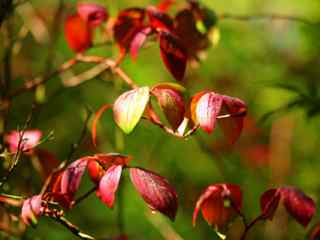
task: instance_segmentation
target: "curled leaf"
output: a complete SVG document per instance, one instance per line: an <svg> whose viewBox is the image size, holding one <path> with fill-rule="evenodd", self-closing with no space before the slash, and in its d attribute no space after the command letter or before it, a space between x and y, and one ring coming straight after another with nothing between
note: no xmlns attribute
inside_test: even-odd
<svg viewBox="0 0 320 240"><path fill-rule="evenodd" d="M157 175L157 174L147 170L139 168L130 168L130 177L133 184L136 189L140 194L144 200L149 206L152 210L161 212L167 216L172 220L174 220L177 212L178 204L178 198L177 194L175 190L168 182L164 177Z"/></svg>
<svg viewBox="0 0 320 240"><path fill-rule="evenodd" d="M88 23L90 27L96 27L100 25L103 22L107 20L108 16L106 9L102 6L97 4L91 3L78 3L77 7L77 11L79 15L84 21Z"/></svg>
<svg viewBox="0 0 320 240"><path fill-rule="evenodd" d="M146 27L142 29L140 30L142 31L137 32L132 41L130 47L130 51L132 60L135 61L137 58L139 49L142 47L146 40L148 35L149 34L151 33L151 29L150 27Z"/></svg>
<svg viewBox="0 0 320 240"><path fill-rule="evenodd" d="M135 127L139 121L143 114L149 100L149 87L142 87L123 93L115 102L113 108L114 115L114 119L118 126L128 135Z"/></svg>
<svg viewBox="0 0 320 240"><path fill-rule="evenodd" d="M149 20L151 28L155 29L157 31L169 31L173 29L173 21L171 17L167 14L164 12L153 6L149 6L147 9L147 13Z"/></svg>
<svg viewBox="0 0 320 240"><path fill-rule="evenodd" d="M162 31L159 33L160 47L160 51L162 59L165 65L170 72L175 78L176 79L180 81L183 79L185 72L186 68L187 56L186 50L183 47L179 39L173 34L168 31Z"/></svg>
<svg viewBox="0 0 320 240"><path fill-rule="evenodd" d="M118 15L113 28L114 36L115 40L119 46L123 51L125 51L130 48L131 43L136 34L141 30L144 26L143 22L145 17L145 10L141 8L129 8L120 12Z"/></svg>
<svg viewBox="0 0 320 240"><path fill-rule="evenodd" d="M69 47L77 53L81 53L83 52L92 46L92 32L87 22L82 19L78 14L73 14L75 15L70 15L66 18L64 26L64 33Z"/></svg>
<svg viewBox="0 0 320 240"><path fill-rule="evenodd" d="M114 165L109 168L101 179L99 185L98 192L97 190L97 195L101 200L103 202L110 208L112 208L114 204L115 199L115 195L118 188L121 176L122 170L122 166L120 165Z"/></svg>
<svg viewBox="0 0 320 240"><path fill-rule="evenodd" d="M239 137L243 128L244 117L245 117L247 111L247 107L245 103L241 100L240 99L222 95L223 101L223 107L221 113L222 114L226 113L230 115L230 117L224 118L220 120L219 119L219 123L223 132L225 136L231 145L232 144L236 142L236 141Z"/></svg>
<svg viewBox="0 0 320 240"><path fill-rule="evenodd" d="M282 201L286 209L291 216L299 223L305 227L308 225L312 218L315 213L316 207L314 201L300 190L294 187L283 187L275 189L271 189L267 191L262 195L260 199L261 211L262 211L261 215L263 218L267 218L272 219L273 216L277 208L280 201Z"/></svg>
<svg viewBox="0 0 320 240"><path fill-rule="evenodd" d="M177 129L180 125L184 118L185 108L184 100L182 95L183 87L179 85L169 84L163 83L157 85L152 88L151 93L156 97L158 102L160 106L171 126L175 129Z"/></svg>
<svg viewBox="0 0 320 240"><path fill-rule="evenodd" d="M242 207L242 193L240 188L238 185L230 184L215 184L209 186L201 195L198 200L193 214L193 225L195 226L198 213L200 209L204 218L208 223L210 225L218 229L223 228L231 221L233 217L237 216L240 211Z"/></svg>
<svg viewBox="0 0 320 240"><path fill-rule="evenodd" d="M36 225L38 217L42 214L42 204L41 206L42 200L42 195L36 195L32 197L27 199L23 202L21 213L21 218L23 222L27 225Z"/></svg>

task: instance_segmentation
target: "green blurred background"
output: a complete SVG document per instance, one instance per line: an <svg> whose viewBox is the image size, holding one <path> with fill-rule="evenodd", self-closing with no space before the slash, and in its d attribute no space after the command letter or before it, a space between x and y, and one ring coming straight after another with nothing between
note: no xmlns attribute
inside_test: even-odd
<svg viewBox="0 0 320 240"><path fill-rule="evenodd" d="M320 73L320 25L309 25L294 21L278 20L264 20L242 21L227 19L219 21L220 39L219 44L207 50L207 58L197 66L188 66L187 75L182 83L187 89L187 95L191 96L201 90L208 89L224 94L241 98L248 104L248 115L243 133L239 141L232 147L225 147L218 128L212 136L200 131L187 140L178 139L167 134L148 122L142 121L131 135L127 136L118 130L109 112L101 119L98 130L100 152L120 152L134 156L132 164L150 169L166 177L176 188L179 194L179 208L177 217L174 223L159 214L151 215L146 205L134 190L126 173L121 184L122 200L112 211L99 201L94 194L67 213L67 217L85 232L106 239L119 235L118 214L121 207L124 232L131 239L219 239L200 215L196 228L192 227L191 220L195 202L199 195L209 184L227 182L241 185L244 196L244 212L250 220L259 214L259 197L268 188L286 185L295 185L311 196L318 203L320 192L319 176L320 166L319 158L320 128L318 113L320 105L319 81ZM40 128L45 134L53 130L55 139L40 146L51 151L61 160L66 159L72 143L77 142L86 116L86 107L96 111L103 103L111 103L123 92L129 89L119 78L107 72L100 75L75 87L64 87L63 81L91 67L91 64L81 64L61 76L51 79L45 87L37 90L39 105L32 122L32 128ZM25 81L43 73L47 67L46 62L50 53L50 69L54 69L73 56L64 39L62 23L60 27L56 46L50 46L47 39L58 2L57 0L31 0L20 6L11 20L15 36L23 26L29 30L18 45L13 60L13 88ZM299 16L314 21L320 20L320 0L270 0L266 1L248 0L228 0L222 1L204 0L200 1L218 14L229 13L240 15L253 15L265 13ZM141 51L135 64L128 56L121 66L138 85L151 86L159 82L175 81L165 68L161 60L158 43L152 41ZM299 225L280 207L273 221L258 224L249 235L248 239L305 239L308 230ZM11 193L29 195L38 193L42 184L40 179L26 158L16 170L6 189ZM36 228L29 227L21 239L76 239L70 232L50 219L43 217ZM23 124L30 110L35 97L33 93L28 93L14 99L10 114L9 128L14 129ZM156 4L157 1L93 0L105 6L113 18L122 8ZM116 57L117 47L108 45L90 49L87 54ZM238 239L243 230L242 222L237 218L228 232L228 239ZM87 140L75 154L74 159L94 153L89 136ZM65 14L72 12L77 1L65 1ZM84 192L92 186L87 176L79 192ZM178 1L169 12L173 14L184 5L184 1ZM289 108L285 107L299 97L305 99ZM0 53L2 58L5 50L3 38L1 37ZM319 217L317 213L309 227L316 223ZM99 42L99 30L94 41Z"/></svg>

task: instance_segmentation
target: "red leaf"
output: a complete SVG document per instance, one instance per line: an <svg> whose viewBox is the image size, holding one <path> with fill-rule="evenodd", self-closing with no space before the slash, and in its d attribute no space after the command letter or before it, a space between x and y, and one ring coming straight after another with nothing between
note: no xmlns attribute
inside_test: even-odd
<svg viewBox="0 0 320 240"><path fill-rule="evenodd" d="M175 32L179 38L180 38L183 45L187 51L189 56L194 57L192 58L198 59L198 53L204 50L209 47L210 43L208 38L206 34L200 33L197 28L197 20L191 9L184 9L177 14L174 20L175 24Z"/></svg>
<svg viewBox="0 0 320 240"><path fill-rule="evenodd" d="M179 85L177 85L169 83L162 83L157 85L152 88L151 93L156 97L159 104L166 117L173 129L177 129L180 125L184 118L185 108L184 100L182 95L182 91L185 89Z"/></svg>
<svg viewBox="0 0 320 240"><path fill-rule="evenodd" d="M294 187L283 187L276 189L271 189L265 192L261 197L260 201L262 213L261 215L263 218L267 218L272 219L273 215L276 210L280 200L282 201L285 207L288 212L297 222L306 227L312 218L315 213L316 207L314 202L311 198L307 196L300 190Z"/></svg>
<svg viewBox="0 0 320 240"><path fill-rule="evenodd" d="M175 3L175 0L162 0L159 4L158 2L157 9L159 9L161 11L166 12L171 6L171 5Z"/></svg>
<svg viewBox="0 0 320 240"><path fill-rule="evenodd" d="M97 162L95 158L89 159L87 167L88 173L91 179L94 183L98 184L100 180L105 172L104 168L103 168L99 162Z"/></svg>
<svg viewBox="0 0 320 240"><path fill-rule="evenodd" d="M133 61L136 61L138 54L139 49L142 47L146 40L148 35L149 34L151 33L151 29L150 27L146 27L140 30L134 37L131 43L130 48L131 57Z"/></svg>
<svg viewBox="0 0 320 240"><path fill-rule="evenodd" d="M281 192L283 200L284 205L290 215L296 219L296 221L305 227L307 227L313 216L315 214L316 208L314 201L309 197L305 195L302 191L296 188L292 187L283 187L282 189L281 187Z"/></svg>
<svg viewBox="0 0 320 240"><path fill-rule="evenodd" d="M173 30L173 21L171 17L167 14L153 6L149 6L147 9L147 13L149 20L150 24L150 27L157 31L169 31Z"/></svg>
<svg viewBox="0 0 320 240"><path fill-rule="evenodd" d="M233 144L239 137L241 133L243 126L244 117L245 117L247 111L247 107L245 103L241 100L237 98L233 98L228 96L222 95L223 101L223 109L222 114L225 112L231 115L231 117L224 118L218 121L221 127L223 132L230 144Z"/></svg>
<svg viewBox="0 0 320 240"><path fill-rule="evenodd" d="M76 52L79 53L83 52L92 46L92 33L87 22L86 22L77 14L73 15L68 16L65 22L64 29L65 37L70 48Z"/></svg>
<svg viewBox="0 0 320 240"><path fill-rule="evenodd" d="M121 154L117 153L108 153L106 154L95 154L94 156L101 166L105 169L109 168L111 165L119 165L124 166L128 165L128 164L132 158L131 156Z"/></svg>
<svg viewBox="0 0 320 240"><path fill-rule="evenodd" d="M72 197L74 196L74 195L77 191L80 185L82 177L84 173L87 166L88 158L85 157L77 160L70 164L65 170L62 175L61 180L61 192L62 194L66 194Z"/></svg>
<svg viewBox="0 0 320 240"><path fill-rule="evenodd" d="M97 192L97 195L101 200L103 202L110 208L112 208L114 204L116 191L117 191L119 184L122 171L122 166L120 165L114 165L109 168L101 179L99 184L99 188Z"/></svg>
<svg viewBox="0 0 320 240"><path fill-rule="evenodd" d="M21 218L23 222L27 225L33 224L31 225L33 225L37 224L37 220L38 218L42 213L42 195L36 195L32 197L27 199L23 202L23 204L21 212Z"/></svg>
<svg viewBox="0 0 320 240"><path fill-rule="evenodd" d="M52 170L59 166L60 161L59 163L59 161L54 154L46 150L42 149L37 149L35 152L39 160L40 165L39 167L40 173L43 179L45 179L51 174Z"/></svg>
<svg viewBox="0 0 320 240"><path fill-rule="evenodd" d="M225 227L230 221L234 217L238 214L242 207L242 193L240 188L238 185L230 184L215 184L209 186L199 198L196 204L193 216L193 225L195 226L198 213L201 208L202 211L202 215L209 225L215 226L221 228Z"/></svg>
<svg viewBox="0 0 320 240"><path fill-rule="evenodd" d="M162 59L165 65L170 72L177 80L181 81L183 78L185 73L186 67L187 58L187 54L180 41L176 36L169 32L165 31L161 31L159 34L160 40L160 51Z"/></svg>
<svg viewBox="0 0 320 240"><path fill-rule="evenodd" d="M278 206L280 201L281 195L278 189L271 189L265 192L264 192L260 199L260 205L262 213L261 215L264 219L268 219L272 220L273 217Z"/></svg>
<svg viewBox="0 0 320 240"><path fill-rule="evenodd" d="M93 120L91 129L92 135L92 141L95 146L97 145L96 139L97 137L97 125L103 113L107 110L113 107L111 106L113 105L107 104L103 105L95 114L95 116Z"/></svg>
<svg viewBox="0 0 320 240"><path fill-rule="evenodd" d="M140 8L129 8L120 12L113 27L114 37L119 46L122 50L127 50L130 46L133 39L136 34L144 27L143 23L145 16L145 10Z"/></svg>
<svg viewBox="0 0 320 240"><path fill-rule="evenodd" d="M219 114L222 106L223 100L221 96L221 95L216 94L213 92L208 92L210 93L206 93L200 97L197 103L195 110L196 123L200 125L200 127L208 133L210 134L214 129L216 124L217 117Z"/></svg>
<svg viewBox="0 0 320 240"><path fill-rule="evenodd" d="M87 22L90 27L96 27L100 25L103 22L107 20L108 16L106 9L102 6L97 4L91 3L78 3L77 7L77 11L80 17L86 22Z"/></svg>
<svg viewBox="0 0 320 240"><path fill-rule="evenodd" d="M32 148L38 144L39 143L42 136L42 132L37 129L33 129L35 130L29 130L22 132L17 131L13 131L6 135L5 136L4 140L9 146L9 150L11 153L15 153L18 151L19 141L22 136L22 140L20 144L20 150L24 151L29 150L32 152ZM23 132L23 137L22 135Z"/></svg>
<svg viewBox="0 0 320 240"><path fill-rule="evenodd" d="M113 107L114 119L116 123L119 127L121 129L127 134L131 133L131 132L135 127L138 123L144 112L147 105L149 101L149 87L140 87L142 88L137 88L126 92L119 96L115 102Z"/></svg>
<svg viewBox="0 0 320 240"><path fill-rule="evenodd" d="M172 220L176 219L175 218L178 206L178 198L177 194L175 190L168 182L164 177L157 175L157 174L147 170L139 168L130 168L130 177L133 184L144 200L149 206L153 210L158 211L166 215Z"/></svg>

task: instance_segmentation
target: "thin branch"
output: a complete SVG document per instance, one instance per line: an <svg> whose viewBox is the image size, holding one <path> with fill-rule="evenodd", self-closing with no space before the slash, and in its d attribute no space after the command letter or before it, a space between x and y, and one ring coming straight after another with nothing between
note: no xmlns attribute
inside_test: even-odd
<svg viewBox="0 0 320 240"><path fill-rule="evenodd" d="M313 22L309 20L302 17L286 15L278 14L266 14L246 15L240 15L229 13L225 13L218 15L218 17L221 20L230 20L245 21L264 20L273 20L292 21L299 22L308 25L315 25L319 22Z"/></svg>
<svg viewBox="0 0 320 240"><path fill-rule="evenodd" d="M262 217L260 214L259 216L252 220L249 224L245 225L245 229L240 239L241 240L245 240L248 233L255 224L260 221L264 219Z"/></svg>
<svg viewBox="0 0 320 240"><path fill-rule="evenodd" d="M94 237L82 232L78 227L65 218L64 217L56 216L51 216L52 220L53 219L65 227L76 236L80 239L85 239L94 240L97 238L94 238Z"/></svg>
<svg viewBox="0 0 320 240"><path fill-rule="evenodd" d="M73 207L77 205L89 196L98 189L97 188L95 185L93 188L92 188L84 194L75 200L72 205Z"/></svg>

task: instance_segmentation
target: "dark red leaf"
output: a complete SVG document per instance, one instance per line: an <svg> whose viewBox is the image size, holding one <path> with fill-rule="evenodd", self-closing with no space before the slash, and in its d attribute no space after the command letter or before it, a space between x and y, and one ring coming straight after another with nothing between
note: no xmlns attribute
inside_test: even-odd
<svg viewBox="0 0 320 240"><path fill-rule="evenodd" d="M52 170L58 167L58 166L60 162L53 153L43 149L37 149L35 152L39 160L40 165L38 170L41 171L38 173L40 173L43 179L45 179L51 174Z"/></svg>
<svg viewBox="0 0 320 240"><path fill-rule="evenodd" d="M90 28L87 22L86 22L77 14L72 15L68 16L65 22L64 29L65 37L70 48L76 52L79 53L83 52L92 46L92 33Z"/></svg>
<svg viewBox="0 0 320 240"><path fill-rule="evenodd" d="M157 174L147 170L139 168L130 168L130 177L133 184L144 200L149 206L152 210L161 212L167 216L172 220L176 219L175 218L178 206L178 198L177 194L175 190L169 183L165 178Z"/></svg>
<svg viewBox="0 0 320 240"><path fill-rule="evenodd" d="M77 11L79 15L84 21L88 23L90 27L96 27L100 25L103 22L107 20L108 16L106 9L102 6L97 4L91 3L78 3L77 7Z"/></svg>
<svg viewBox="0 0 320 240"><path fill-rule="evenodd" d="M182 95L182 91L185 91L183 87L179 85L170 83L162 83L157 85L152 88L151 93L156 97L159 104L166 117L173 129L177 129L180 125L184 118L185 108L184 99Z"/></svg>
<svg viewBox="0 0 320 240"><path fill-rule="evenodd" d="M214 129L216 124L217 118L221 110L222 105L223 101L222 96L213 92L208 92L210 93L206 93L200 97L197 103L195 110L196 123L204 130L208 133L210 134Z"/></svg>
<svg viewBox="0 0 320 240"><path fill-rule="evenodd" d="M164 12L153 6L149 6L147 9L147 13L149 20L149 24L151 27L152 28L157 31L169 31L173 30L173 21L171 17L167 14Z"/></svg>
<svg viewBox="0 0 320 240"><path fill-rule="evenodd" d="M138 54L139 49L142 47L146 40L148 35L151 33L151 29L150 27L146 27L142 29L140 30L142 31L137 32L133 39L131 43L130 48L131 57L133 61L136 61Z"/></svg>
<svg viewBox="0 0 320 240"><path fill-rule="evenodd" d="M144 26L145 10L140 8L129 8L120 12L113 27L114 37L117 43L122 50L126 50L130 48L131 43L134 37Z"/></svg>
<svg viewBox="0 0 320 240"><path fill-rule="evenodd" d="M106 154L95 154L94 156L101 166L105 169L109 168L111 165L119 165L124 166L128 165L128 164L132 158L131 156L121 154L117 153L108 153Z"/></svg>
<svg viewBox="0 0 320 240"><path fill-rule="evenodd" d="M61 179L61 192L62 194L66 194L72 197L74 196L74 195L77 191L80 185L82 177L84 173L87 166L88 158L84 157L75 161L68 166L63 173Z"/></svg>
<svg viewBox="0 0 320 240"><path fill-rule="evenodd" d="M175 24L175 32L179 38L180 38L183 45L187 51L189 56L194 57L192 58L198 59L198 53L204 50L209 47L210 43L208 38L207 35L200 32L199 31L196 26L197 22L192 10L188 9L184 9L177 14L174 20Z"/></svg>
<svg viewBox="0 0 320 240"><path fill-rule="evenodd" d="M245 117L247 111L247 107L245 103L241 100L240 99L222 95L223 101L223 107L222 114L226 113L232 115L229 117L218 120L223 132L230 144L233 144L239 137L241 133L243 126L244 117Z"/></svg>
<svg viewBox="0 0 320 240"><path fill-rule="evenodd" d="M32 197L27 199L23 202L23 204L21 212L21 218L23 222L27 225L33 224L31 225L33 225L37 224L37 220L40 215L42 214L42 195L36 195Z"/></svg>
<svg viewBox="0 0 320 240"><path fill-rule="evenodd" d="M165 31L161 31L159 34L160 42L160 51L162 59L165 65L170 72L175 78L176 79L180 81L183 79L185 72L186 68L187 56L186 50L183 47L180 41L176 36L169 32Z"/></svg>
<svg viewBox="0 0 320 240"><path fill-rule="evenodd" d="M101 179L99 185L99 187L97 191L97 195L101 200L103 202L110 208L112 208L114 204L115 199L115 195L118 188L121 176L122 170L122 166L120 165L114 165L109 168Z"/></svg>
<svg viewBox="0 0 320 240"><path fill-rule="evenodd" d="M261 196L260 201L261 208L262 212L261 215L263 218L267 218L272 219L273 215L277 208L279 201L282 201L286 209L291 216L299 223L305 227L308 225L312 218L315 213L316 207L314 201L300 190L294 187L283 187L275 189L271 189L267 191Z"/></svg>
<svg viewBox="0 0 320 240"><path fill-rule="evenodd" d="M230 184L215 184L209 186L199 198L196 204L193 216L193 225L195 225L197 216L200 209L204 218L208 223L208 224L218 228L223 228L238 214L242 207L242 193L240 188L238 185Z"/></svg>
<svg viewBox="0 0 320 240"><path fill-rule="evenodd" d="M260 199L260 205L262 213L261 215L264 219L268 219L272 220L273 217L278 206L280 201L281 195L278 189L271 189L263 193Z"/></svg>
<svg viewBox="0 0 320 240"><path fill-rule="evenodd" d="M294 187L284 187L280 189L282 196L284 205L287 210L292 217L296 219L296 221L305 227L307 227L313 216L315 214L316 208L314 201L300 190Z"/></svg>

